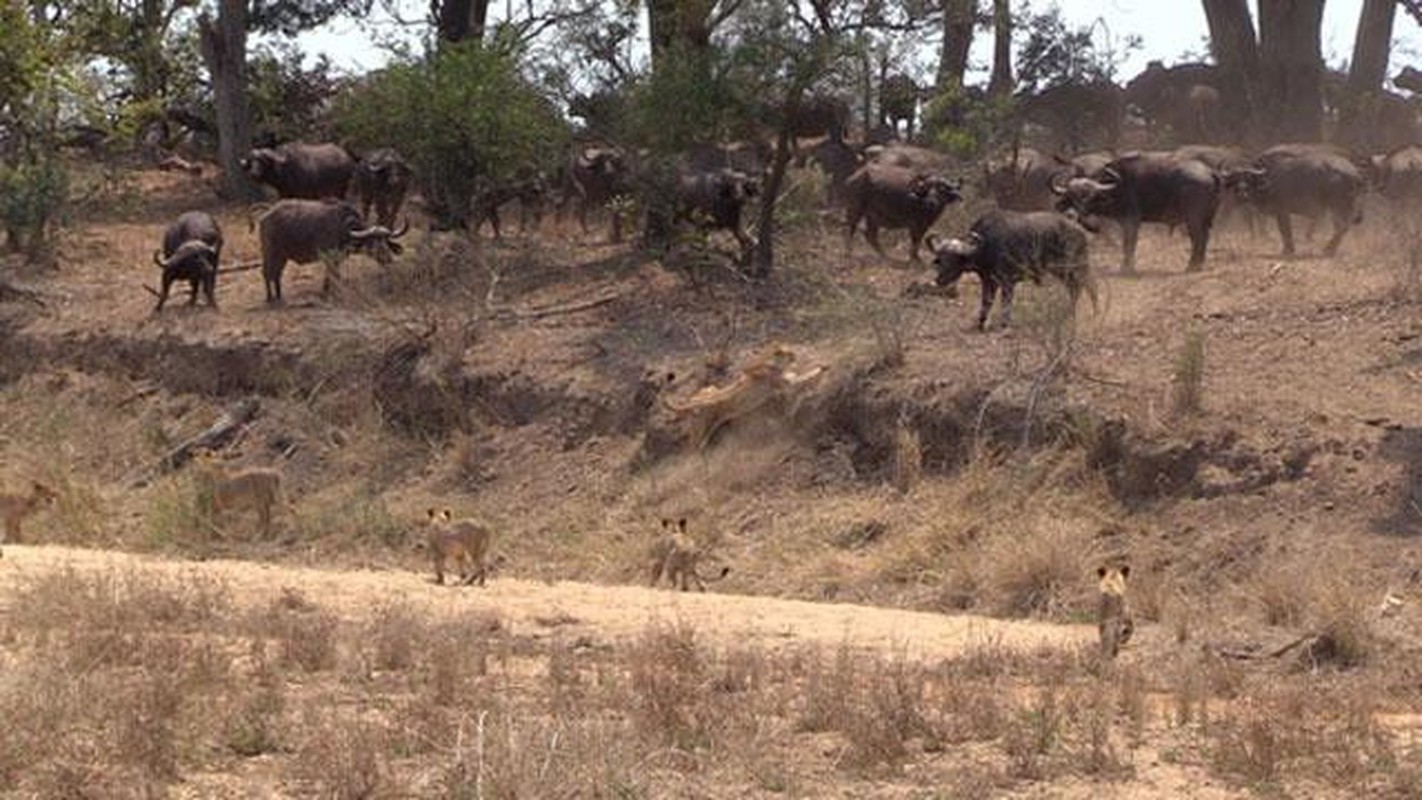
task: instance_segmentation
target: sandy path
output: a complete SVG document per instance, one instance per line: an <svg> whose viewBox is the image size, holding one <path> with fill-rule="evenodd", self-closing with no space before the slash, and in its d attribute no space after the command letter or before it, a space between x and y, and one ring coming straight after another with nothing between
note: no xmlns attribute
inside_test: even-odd
<svg viewBox="0 0 1422 800"><path fill-rule="evenodd" d="M194 562L110 551L47 546L8 545L0 562L0 613L12 613L15 591L29 581L71 569L80 573L109 569L172 578L214 579L227 587L238 608L264 607L278 597L283 587L299 588L307 599L352 621L364 620L383 603L404 602L449 618L471 613L490 613L521 635L589 635L596 639L621 639L638 635L653 621L688 623L704 640L723 645L739 643L775 647L793 644L850 645L933 660L958 655L984 645L1016 649L1064 648L1090 642L1096 634L1092 626L997 620L967 615L945 615L883 608L736 595L681 593L642 587L559 582L553 584L499 577L484 587L436 587L426 574L401 571L339 571L226 560Z"/></svg>

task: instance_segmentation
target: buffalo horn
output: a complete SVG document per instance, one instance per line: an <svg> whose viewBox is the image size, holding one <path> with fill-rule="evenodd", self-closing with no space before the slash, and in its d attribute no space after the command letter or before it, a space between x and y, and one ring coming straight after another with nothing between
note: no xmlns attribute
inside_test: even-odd
<svg viewBox="0 0 1422 800"><path fill-rule="evenodd" d="M155 265L162 267L166 267L165 259L162 256L161 251L155 250L153 254L153 258Z"/></svg>
<svg viewBox="0 0 1422 800"><path fill-rule="evenodd" d="M1113 167L1108 166L1101 170L1099 182L1105 184L1113 184L1118 183L1121 179L1119 172Z"/></svg>
<svg viewBox="0 0 1422 800"><path fill-rule="evenodd" d="M400 227L390 233L389 238L392 239L397 239L403 236L409 230L410 224L407 216L403 221Z"/></svg>
<svg viewBox="0 0 1422 800"><path fill-rule="evenodd" d="M929 232L924 240L931 252L937 252L939 248L938 245L938 240L936 234Z"/></svg>
<svg viewBox="0 0 1422 800"><path fill-rule="evenodd" d="M1066 178L1066 171L1059 171L1051 174L1048 182L1049 188L1055 195L1066 195L1067 188L1064 182L1059 182L1059 179Z"/></svg>

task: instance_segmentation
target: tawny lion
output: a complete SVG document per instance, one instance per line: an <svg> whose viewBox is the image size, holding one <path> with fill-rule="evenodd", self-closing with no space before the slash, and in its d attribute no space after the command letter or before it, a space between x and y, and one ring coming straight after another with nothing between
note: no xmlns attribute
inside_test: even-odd
<svg viewBox="0 0 1422 800"><path fill-rule="evenodd" d="M1114 659L1122 646L1128 642L1133 634L1134 624L1129 611L1126 594L1130 568L1127 564L1115 567L1103 566L1098 569L1099 591L1098 626L1102 656L1107 659Z"/></svg>
<svg viewBox="0 0 1422 800"><path fill-rule="evenodd" d="M723 564L715 577L703 578L697 570L700 560L712 557L687 534L687 519L681 518L675 524L669 519L661 519L662 532L650 548L648 560L651 566L651 579L649 585L655 587L664 575L672 588L688 591L693 581L700 592L706 591L705 582L722 579L730 572L730 566Z"/></svg>
<svg viewBox="0 0 1422 800"><path fill-rule="evenodd" d="M29 493L24 495L10 493L0 494L0 519L3 519L4 534L0 534L0 546L7 541L19 541L22 523L24 519L37 511L41 505L54 505L59 495L52 489L38 481L32 481Z"/></svg>
<svg viewBox="0 0 1422 800"><path fill-rule="evenodd" d="M208 453L202 453L197 458L200 479L211 494L213 515L239 510L253 510L257 514L262 535L270 536L272 525L273 509L282 504L282 480L280 472L276 469L255 467L231 471L221 465Z"/></svg>
<svg viewBox="0 0 1422 800"><path fill-rule="evenodd" d="M488 558L493 535L492 530L469 519L453 520L451 511L447 508L439 512L432 508L427 510L428 520L428 537L427 544L430 550L437 584L443 585L445 561L452 561L458 566L461 585L470 585L477 578L479 585L484 587L488 570Z"/></svg>
<svg viewBox="0 0 1422 800"><path fill-rule="evenodd" d="M791 390L816 378L825 370L821 366L802 374L789 372L788 368L795 358L794 352L783 346L776 346L770 352L743 368L734 381L724 386L710 386L700 389L683 403L674 403L663 398L662 403L686 429L688 443L698 451L705 449L716 432L723 426L771 404L785 400Z"/></svg>

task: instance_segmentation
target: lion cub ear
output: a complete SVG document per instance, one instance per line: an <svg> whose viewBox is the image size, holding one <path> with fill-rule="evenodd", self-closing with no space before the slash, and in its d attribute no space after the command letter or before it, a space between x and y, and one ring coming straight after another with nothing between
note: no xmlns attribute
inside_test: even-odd
<svg viewBox="0 0 1422 800"><path fill-rule="evenodd" d="M661 527L664 529L670 529L672 526L672 521L667 518L661 518Z"/></svg>
<svg viewBox="0 0 1422 800"><path fill-rule="evenodd" d="M1097 572L1098 578L1105 578L1108 571L1105 565L1098 567Z"/></svg>
<svg viewBox="0 0 1422 800"><path fill-rule="evenodd" d="M1123 579L1128 578L1130 573L1131 569L1129 565L1122 565L1120 568L1120 574Z"/></svg>
<svg viewBox="0 0 1422 800"><path fill-rule="evenodd" d="M683 517L678 520L678 526L681 532L685 533L687 528L687 519Z"/></svg>
<svg viewBox="0 0 1422 800"><path fill-rule="evenodd" d="M427 513L428 519L432 521L436 519L437 513L435 509L432 507L427 509Z"/></svg>
<svg viewBox="0 0 1422 800"><path fill-rule="evenodd" d="M452 520L452 511L448 508L444 508L440 516L443 521L447 522Z"/></svg>

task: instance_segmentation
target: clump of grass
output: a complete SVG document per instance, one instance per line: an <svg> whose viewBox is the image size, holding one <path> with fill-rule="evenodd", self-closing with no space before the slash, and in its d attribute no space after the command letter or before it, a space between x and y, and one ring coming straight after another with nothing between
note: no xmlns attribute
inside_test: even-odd
<svg viewBox="0 0 1422 800"><path fill-rule="evenodd" d="M895 426L891 467L891 482L895 489L903 494L910 493L920 480L922 472L922 448L920 435L905 415L901 414Z"/></svg>
<svg viewBox="0 0 1422 800"><path fill-rule="evenodd" d="M1177 355L1172 374L1172 411L1178 417L1188 416L1200 413L1202 409L1206 363L1205 335L1202 330L1188 333Z"/></svg>

